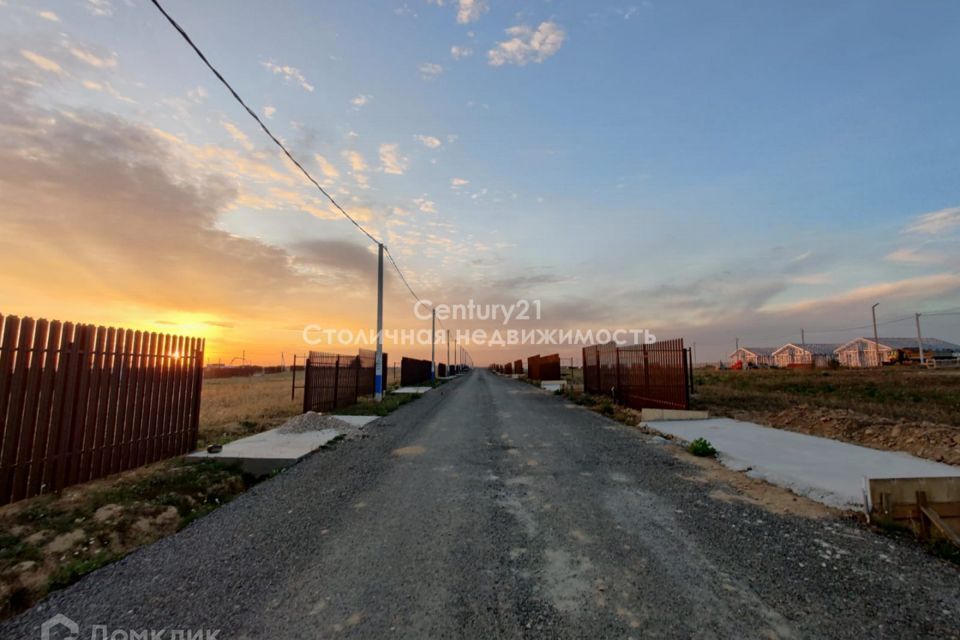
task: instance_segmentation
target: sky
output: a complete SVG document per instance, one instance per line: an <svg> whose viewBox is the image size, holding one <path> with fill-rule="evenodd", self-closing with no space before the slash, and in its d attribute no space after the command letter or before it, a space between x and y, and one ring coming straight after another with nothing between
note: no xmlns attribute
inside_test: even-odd
<svg viewBox="0 0 960 640"><path fill-rule="evenodd" d="M923 2L650 1L444 0L267 3L244 0L165 0L164 6L303 165L364 228L387 245L417 296L436 304L541 302L539 321L446 321L449 329L639 329L697 344L698 361L719 360L741 345L774 347L789 341L837 342L872 333L870 308L876 301L880 336L916 336L913 313L922 313L923 335L960 343L960 81L960 5L950 0ZM304 326L367 332L375 326L377 248L293 167L147 0L0 1L0 312L206 337L208 360L273 363L311 348L350 354L357 344L305 344ZM413 308L414 298L387 262L384 325L388 329L429 329ZM542 353L579 354L579 346L470 345L478 365ZM390 344L392 355L429 355L430 346Z"/></svg>

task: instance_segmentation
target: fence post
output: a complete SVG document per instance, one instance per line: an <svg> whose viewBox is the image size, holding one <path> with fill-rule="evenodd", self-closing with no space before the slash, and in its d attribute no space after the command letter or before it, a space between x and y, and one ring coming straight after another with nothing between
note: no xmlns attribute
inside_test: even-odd
<svg viewBox="0 0 960 640"><path fill-rule="evenodd" d="M685 348L681 347L683 367L684 391L684 396L685 404L684 409L689 409L690 403L691 384L690 379L691 374L687 357L687 352Z"/></svg>
<svg viewBox="0 0 960 640"><path fill-rule="evenodd" d="M613 397L615 403L619 402L621 382L620 371L620 350L618 347L614 347L615 355L615 385Z"/></svg>
<svg viewBox="0 0 960 640"><path fill-rule="evenodd" d="M359 395L359 382L361 367L361 363L359 355L358 355L355 361L356 369L355 377L354 396L354 405L358 401Z"/></svg>
<svg viewBox="0 0 960 640"><path fill-rule="evenodd" d="M296 370L297 354L294 354L293 357L292 378L291 389L291 401L295 401L296 377Z"/></svg>
<svg viewBox="0 0 960 640"><path fill-rule="evenodd" d="M304 366L305 373L304 377L305 381L303 399L303 412L306 413L309 409L309 396L308 391L312 391L311 386L309 383L310 379L310 372L311 362L309 356L305 359ZM295 374L295 368L294 370L294 376Z"/></svg>
<svg viewBox="0 0 960 640"><path fill-rule="evenodd" d="M334 387L333 400L333 407L336 408L338 399L339 373L340 367L340 357L341 356L337 355L335 363Z"/></svg>

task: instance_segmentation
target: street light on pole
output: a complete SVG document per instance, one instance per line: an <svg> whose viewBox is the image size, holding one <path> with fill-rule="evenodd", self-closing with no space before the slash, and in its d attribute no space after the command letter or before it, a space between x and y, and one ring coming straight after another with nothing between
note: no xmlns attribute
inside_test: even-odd
<svg viewBox="0 0 960 640"><path fill-rule="evenodd" d="M876 314L876 308L880 303L874 303L871 308L873 320L873 326L875 342L875 351L876 363L878 367L882 367L880 359L879 341L878 336Z"/></svg>
<svg viewBox="0 0 960 640"><path fill-rule="evenodd" d="M915 315L917 334L918 345L920 362L921 366L925 364L925 360L923 346L920 323L920 313L916 313Z"/></svg>
<svg viewBox="0 0 960 640"><path fill-rule="evenodd" d="M436 310L433 308L432 315L432 338L431 361L431 382L435 382L436 378Z"/></svg>

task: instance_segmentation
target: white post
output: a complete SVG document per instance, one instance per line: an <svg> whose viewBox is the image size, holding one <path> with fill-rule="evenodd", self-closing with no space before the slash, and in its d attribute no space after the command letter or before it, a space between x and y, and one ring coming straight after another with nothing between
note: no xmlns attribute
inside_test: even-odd
<svg viewBox="0 0 960 640"><path fill-rule="evenodd" d="M446 363L447 373L448 378L452 373L451 369L450 352L450 331L451 330L447 329L446 334L446 346L447 350Z"/></svg>
<svg viewBox="0 0 960 640"><path fill-rule="evenodd" d="M382 360L383 346L382 342L383 320L383 259L384 247L382 243L378 243L378 288L377 311L376 359L375 366L375 401L380 402L383 396L383 377Z"/></svg>
<svg viewBox="0 0 960 640"><path fill-rule="evenodd" d="M432 314L432 339L431 362L431 382L436 381L436 313L434 308Z"/></svg>

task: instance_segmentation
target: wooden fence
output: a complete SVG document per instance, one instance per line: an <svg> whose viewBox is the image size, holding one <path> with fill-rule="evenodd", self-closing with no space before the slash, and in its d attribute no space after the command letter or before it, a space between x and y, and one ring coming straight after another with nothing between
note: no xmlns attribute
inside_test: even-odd
<svg viewBox="0 0 960 640"><path fill-rule="evenodd" d="M682 339L660 341L653 344L618 347L613 343L583 347L584 390L589 393L609 395L620 403L633 408L651 408L688 409L691 388L689 356L683 345Z"/></svg>
<svg viewBox="0 0 960 640"><path fill-rule="evenodd" d="M200 339L81 324L0 315L0 505L189 452L196 446L201 391L204 341Z"/></svg>
<svg viewBox="0 0 960 640"><path fill-rule="evenodd" d="M433 366L432 361L421 360L407 357L401 357L401 386L414 386L431 383Z"/></svg>

